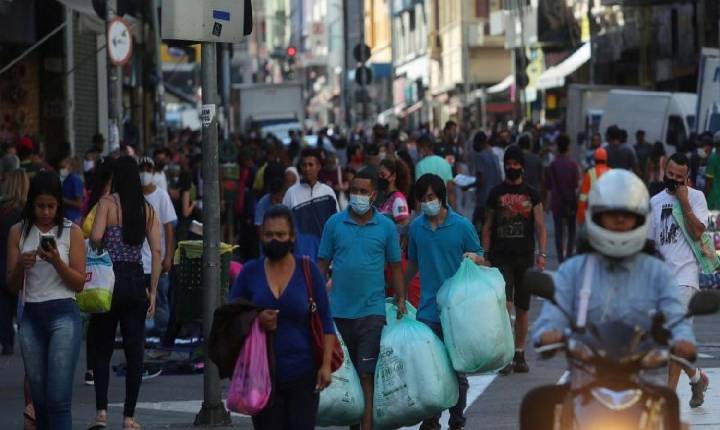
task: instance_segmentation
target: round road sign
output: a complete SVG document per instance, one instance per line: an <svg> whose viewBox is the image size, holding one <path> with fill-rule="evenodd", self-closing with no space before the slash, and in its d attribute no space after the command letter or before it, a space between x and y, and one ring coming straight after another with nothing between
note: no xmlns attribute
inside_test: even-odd
<svg viewBox="0 0 720 430"><path fill-rule="evenodd" d="M116 17L109 23L107 31L107 45L109 57L112 63L117 66L123 65L129 61L133 52L133 43L131 30L127 22L123 18Z"/></svg>

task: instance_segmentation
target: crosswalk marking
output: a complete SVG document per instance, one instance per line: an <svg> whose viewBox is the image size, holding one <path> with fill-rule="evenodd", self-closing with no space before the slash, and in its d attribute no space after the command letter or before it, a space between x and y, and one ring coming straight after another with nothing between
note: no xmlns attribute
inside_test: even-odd
<svg viewBox="0 0 720 430"><path fill-rule="evenodd" d="M465 412L477 400L490 385L497 376L497 374L487 374L489 375L468 376L469 388L467 395L467 402ZM440 420L440 423L443 429L447 428L447 425L449 417L449 411L444 411ZM412 427L405 427L404 430L414 430L419 429L420 424Z"/></svg>

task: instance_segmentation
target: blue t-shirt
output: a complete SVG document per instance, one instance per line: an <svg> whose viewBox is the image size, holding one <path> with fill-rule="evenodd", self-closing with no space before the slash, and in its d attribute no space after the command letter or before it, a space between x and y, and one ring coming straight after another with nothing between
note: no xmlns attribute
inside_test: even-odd
<svg viewBox="0 0 720 430"><path fill-rule="evenodd" d="M76 200L83 197L84 193L84 188L82 179L76 174L72 173L66 177L66 178L63 182L63 197L66 199ZM79 223L81 218L81 210L76 208L71 208L65 205L64 210L64 216L75 223Z"/></svg>
<svg viewBox="0 0 720 430"><path fill-rule="evenodd" d="M418 217L411 223L410 228L408 250L408 257L410 261L417 264L419 268L421 289L420 302L417 318L432 322L439 323L439 311L436 300L436 296L444 281L453 276L459 268L465 252L473 252L482 255L483 251L476 230L468 220L449 209L445 221L434 232L430 223L425 215Z"/></svg>
<svg viewBox="0 0 720 430"><path fill-rule="evenodd" d="M398 263L401 258L398 232L394 222L373 208L373 217L364 225L360 225L350 216L349 209L334 215L325 224L318 254L319 258L333 262L333 287L330 294L331 307L334 317L356 319L374 315L385 316L385 286L384 269L386 263Z"/></svg>
<svg viewBox="0 0 720 430"><path fill-rule="evenodd" d="M277 330L273 339L276 362L277 377L279 382L289 382L314 375L317 369L313 361L309 306L306 282L303 267L302 258L296 256L296 268L286 288L277 300L273 294L268 284L265 272L265 258L253 260L246 264L236 280L230 293L230 301L241 296L261 308L279 310ZM323 325L323 331L327 334L334 334L335 332L329 307L324 278L315 264L311 262L312 285L314 297Z"/></svg>

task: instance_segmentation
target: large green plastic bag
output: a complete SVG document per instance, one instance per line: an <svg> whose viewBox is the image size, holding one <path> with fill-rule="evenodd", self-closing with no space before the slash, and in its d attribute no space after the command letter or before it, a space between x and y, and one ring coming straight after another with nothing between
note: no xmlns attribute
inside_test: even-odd
<svg viewBox="0 0 720 430"><path fill-rule="evenodd" d="M337 328L336 333L344 354L344 360L342 366L332 374L332 383L320 393L319 406L315 425L322 427L337 426L351 426L359 423L364 412L365 405L363 392L359 377L353 365L347 348Z"/></svg>
<svg viewBox="0 0 720 430"><path fill-rule="evenodd" d="M385 302L386 318L386 323L389 325L395 324L398 320L397 319L397 307L395 303L395 298L391 297L387 297ZM417 310L409 301L405 301L407 313L405 316L406 317L416 321L416 316Z"/></svg>
<svg viewBox="0 0 720 430"><path fill-rule="evenodd" d="M413 425L455 405L459 394L456 374L453 370L444 346L437 336L423 323L404 317L395 324L385 326L382 333L379 357L375 374L373 419L375 427L379 429L391 429Z"/></svg>
<svg viewBox="0 0 720 430"><path fill-rule="evenodd" d="M469 259L465 259L454 276L446 280L437 295L437 301L440 311L440 317L445 343L454 368L458 372L469 373L494 371L503 367L513 359L514 345L510 321L506 306L505 287L504 279L498 269L478 266Z"/></svg>

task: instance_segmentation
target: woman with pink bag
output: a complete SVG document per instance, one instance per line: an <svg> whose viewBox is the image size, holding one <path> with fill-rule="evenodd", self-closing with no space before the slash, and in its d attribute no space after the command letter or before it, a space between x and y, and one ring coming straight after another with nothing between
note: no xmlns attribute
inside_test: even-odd
<svg viewBox="0 0 720 430"><path fill-rule="evenodd" d="M244 298L263 309L258 316L258 322L261 329L274 334L267 340L273 342L276 360L275 367L276 378L271 401L265 408L252 418L254 429L259 430L312 430L315 426L320 392L331 383L331 357L336 338L323 277L315 264L310 262L308 277L304 272L302 257L292 255L295 233L291 210L284 206L276 205L268 208L263 220L261 236L264 257L247 263L236 280L230 294L231 299ZM314 363L313 350L308 292L311 287L323 327L325 352L322 363ZM254 337L251 332L245 349ZM312 279L312 285L307 285L306 278Z"/></svg>

